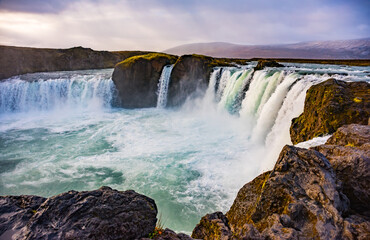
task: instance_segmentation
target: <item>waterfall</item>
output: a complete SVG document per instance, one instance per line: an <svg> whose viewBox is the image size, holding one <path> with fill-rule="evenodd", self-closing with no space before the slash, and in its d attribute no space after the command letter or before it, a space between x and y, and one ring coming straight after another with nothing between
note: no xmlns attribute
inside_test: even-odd
<svg viewBox="0 0 370 240"><path fill-rule="evenodd" d="M168 65L163 68L158 84L158 88L157 95L158 95L157 102L157 108L165 108L167 103L168 87L170 80L171 73L174 65Z"/></svg>
<svg viewBox="0 0 370 240"><path fill-rule="evenodd" d="M26 112L34 110L50 110L58 108L93 108L110 107L113 98L114 84L112 80L103 78L99 76L74 75L70 78L46 79L39 79L35 81L25 81L18 77L13 78L0 83L0 113L13 112Z"/></svg>
<svg viewBox="0 0 370 240"><path fill-rule="evenodd" d="M223 89L223 93L220 101L218 105L220 108L224 108L231 113L239 112L240 104L243 94L243 90L249 82L251 78L253 71L253 70L249 69L251 70L243 70L237 71L231 75L231 76L227 82L225 88Z"/></svg>
<svg viewBox="0 0 370 240"><path fill-rule="evenodd" d="M215 69L211 76L209 88L207 90L206 95L210 95L212 91L219 110L226 110L230 113L239 117L243 123L250 143L263 152L255 155L266 159L261 163L264 170L271 168L283 146L286 144L291 144L289 130L292 119L302 113L304 106L305 94L309 87L314 84L325 80L328 77L316 74L308 75L301 75L295 71L271 69L256 71L249 69L227 68L225 66L219 80L219 85L217 89L215 87L215 76L219 75L220 69Z"/></svg>

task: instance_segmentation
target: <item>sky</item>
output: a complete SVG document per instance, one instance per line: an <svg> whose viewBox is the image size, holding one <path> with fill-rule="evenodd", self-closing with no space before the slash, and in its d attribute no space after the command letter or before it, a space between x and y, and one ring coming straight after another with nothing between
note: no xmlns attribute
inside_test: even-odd
<svg viewBox="0 0 370 240"><path fill-rule="evenodd" d="M145 50L160 51L183 44L203 42L226 42L249 45L278 44L293 43L305 41L358 39L370 37L370 0L180 0L61 0L0 0L0 45L6 45L51 48L66 48L78 46L88 47L97 50Z"/></svg>

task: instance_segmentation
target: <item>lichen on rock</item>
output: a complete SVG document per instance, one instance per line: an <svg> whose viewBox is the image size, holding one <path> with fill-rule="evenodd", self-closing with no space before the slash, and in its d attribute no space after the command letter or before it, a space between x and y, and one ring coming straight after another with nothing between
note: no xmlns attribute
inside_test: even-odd
<svg viewBox="0 0 370 240"><path fill-rule="evenodd" d="M119 106L126 108L140 108L155 107L157 103L157 92L158 80L164 67L164 66L176 63L177 58L176 56L160 53L151 53L144 55L136 56L128 58L116 65L112 77L119 95L120 102Z"/></svg>
<svg viewBox="0 0 370 240"><path fill-rule="evenodd" d="M367 124L370 116L370 84L366 82L346 82L334 79L328 79L328 80L313 86L307 91L305 102L304 111L300 116L292 120L292 124L290 130L291 139L294 144L312 139L312 138L334 133L338 128L344 125L353 123L362 124Z"/></svg>

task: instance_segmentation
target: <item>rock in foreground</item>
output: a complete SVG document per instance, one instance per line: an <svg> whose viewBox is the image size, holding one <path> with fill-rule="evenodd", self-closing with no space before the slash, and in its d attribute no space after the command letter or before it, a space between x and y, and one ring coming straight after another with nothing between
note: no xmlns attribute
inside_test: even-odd
<svg viewBox="0 0 370 240"><path fill-rule="evenodd" d="M312 139L312 138L334 133L338 128L344 125L353 123L362 124L367 124L370 116L370 84L366 82L346 82L333 79L327 79L329 80L313 86L307 91L305 102L304 111L299 117L292 120L292 124L290 130L291 139L294 144Z"/></svg>
<svg viewBox="0 0 370 240"><path fill-rule="evenodd" d="M71 191L46 199L36 197L24 196L17 197L7 196L0 198L0 215L0 238L6 237L16 239L139 239L143 237L147 237L155 229L157 210L154 200L130 190L130 191L121 192L107 187L103 187L97 190L80 192ZM10 215L12 220L6 221L9 217Z"/></svg>
<svg viewBox="0 0 370 240"><path fill-rule="evenodd" d="M365 125L352 124L350 125L346 125L340 128L327 140L326 144L319 146L313 148L320 152L329 160L335 171L338 179L343 182L343 193L349 198L351 210L370 218L370 135L370 125Z"/></svg>
<svg viewBox="0 0 370 240"><path fill-rule="evenodd" d="M337 180L336 175L328 160L320 153L314 150L297 148L285 145L273 170L262 174L246 185L240 190L229 212L224 217L221 213L206 215L193 231L193 237L208 239L369 239L370 223L366 217L351 211L348 198L343 194L341 182ZM209 238L206 236L215 236L215 231L220 237ZM214 218L206 217L218 215Z"/></svg>

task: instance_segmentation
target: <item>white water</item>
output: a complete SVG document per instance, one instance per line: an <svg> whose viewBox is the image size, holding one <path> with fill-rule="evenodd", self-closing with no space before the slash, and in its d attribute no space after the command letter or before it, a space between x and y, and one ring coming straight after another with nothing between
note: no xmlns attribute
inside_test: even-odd
<svg viewBox="0 0 370 240"><path fill-rule="evenodd" d="M30 81L26 81L22 80L18 77L13 78L0 84L0 113L15 112L23 112L39 110L51 110L67 108L68 109L75 108L94 108L98 109L102 107L110 107L113 96L114 85L111 79L103 73L98 74L86 75L79 75L79 74L63 76L49 76L55 78L46 78L41 74L35 74Z"/></svg>
<svg viewBox="0 0 370 240"><path fill-rule="evenodd" d="M90 190L105 185L121 190L133 189L155 199L166 227L189 233L204 214L216 211L227 211L241 186L262 172L272 168L281 149L286 144L290 144L289 130L291 119L302 112L306 90L313 84L328 79L327 75L315 73L315 67L311 67L312 74L301 75L299 66L276 69L269 69L252 73L251 67L215 69L211 76L209 86L203 98L189 102L177 110L158 108L129 110L110 107L114 93L110 77L113 70L104 70L33 74L18 77L0 83L0 194L34 194L49 196L73 189L78 190ZM368 79L365 73L368 69L347 68L348 76L340 75L335 77L347 80ZM239 98L246 85L250 85L243 100ZM29 88L33 84L38 87Z"/></svg>
<svg viewBox="0 0 370 240"><path fill-rule="evenodd" d="M165 108L167 103L168 87L170 80L171 73L174 65L169 65L164 67L159 80L158 87L157 96L158 94L157 103L157 108Z"/></svg>

